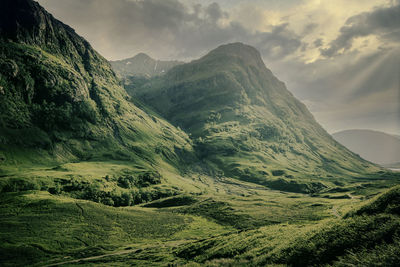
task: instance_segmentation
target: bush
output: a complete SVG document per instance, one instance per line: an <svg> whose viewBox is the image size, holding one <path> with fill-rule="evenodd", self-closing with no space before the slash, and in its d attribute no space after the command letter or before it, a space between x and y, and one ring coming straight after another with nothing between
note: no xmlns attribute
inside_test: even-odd
<svg viewBox="0 0 400 267"><path fill-rule="evenodd" d="M190 196L180 195L182 196L178 196L170 198L164 199L144 205L144 207L152 207L159 208L172 207L190 205L196 203L197 201L196 199Z"/></svg>
<svg viewBox="0 0 400 267"><path fill-rule="evenodd" d="M272 170L272 172L271 172L273 176L281 176L285 174L285 171L283 170Z"/></svg>
<svg viewBox="0 0 400 267"><path fill-rule="evenodd" d="M118 177L117 181L118 185L119 186L123 188L128 189L136 187L147 187L151 185L160 184L161 182L161 176L158 172L154 171L155 172L147 172L140 174L136 177L131 174L128 174Z"/></svg>
<svg viewBox="0 0 400 267"><path fill-rule="evenodd" d="M127 175L123 176L120 176L117 181L118 185L119 186L123 188L124 188L128 189L136 186L137 184L137 178L131 175Z"/></svg>
<svg viewBox="0 0 400 267"><path fill-rule="evenodd" d="M0 192L18 192L32 190L39 190L42 188L41 187L36 181L32 180L28 180L21 178L11 178L7 180L1 185Z"/></svg>
<svg viewBox="0 0 400 267"><path fill-rule="evenodd" d="M135 177L131 175L120 176L117 181L118 186L125 189L122 189L117 187L110 191L105 190L101 184L96 182L92 183L85 181L79 181L74 179L68 180L63 179L57 180L55 186L47 189L52 194L60 194L64 193L72 197L92 201L106 205L118 207L123 206L130 206L152 201L167 197L173 196L177 194L177 190L172 190L168 188L150 188L142 191L141 186L147 186L151 184L159 183L162 177L157 173L148 172Z"/></svg>

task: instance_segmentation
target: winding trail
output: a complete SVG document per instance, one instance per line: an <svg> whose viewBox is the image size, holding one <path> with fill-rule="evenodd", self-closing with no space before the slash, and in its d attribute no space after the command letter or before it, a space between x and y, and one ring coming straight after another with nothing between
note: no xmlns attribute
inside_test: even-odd
<svg viewBox="0 0 400 267"><path fill-rule="evenodd" d="M332 206L331 212L332 212L335 217L340 218L342 217L337 210L337 207L336 206ZM352 200L353 200L358 198L352 195L353 194L348 193L347 196Z"/></svg>
<svg viewBox="0 0 400 267"><path fill-rule="evenodd" d="M333 215L338 218L342 218L341 217L337 210L336 206L333 206L331 212L332 210Z"/></svg>

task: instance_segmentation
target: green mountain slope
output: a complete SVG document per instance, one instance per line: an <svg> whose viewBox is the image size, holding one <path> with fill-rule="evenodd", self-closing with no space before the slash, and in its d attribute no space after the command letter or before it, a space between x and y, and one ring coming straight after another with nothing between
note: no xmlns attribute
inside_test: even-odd
<svg viewBox="0 0 400 267"><path fill-rule="evenodd" d="M224 175L271 186L278 189L307 191L320 190L324 185L317 183L295 185L301 177L327 178L333 175L353 175L377 170L374 166L354 154L339 144L316 122L311 114L301 102L297 100L275 76L265 66L258 51L252 47L239 43L235 43L218 47L202 58L187 64L180 65L172 69L164 76L152 79L149 83L130 91L136 98L137 96L173 123L190 133L196 144L197 151L203 160L223 171Z"/></svg>
<svg viewBox="0 0 400 267"><path fill-rule="evenodd" d="M109 63L92 48L89 43L75 33L73 29L55 19L34 1L26 0L5 0L0 3L0 150L3 165L15 164L24 160L37 162L106 159L130 160L146 168L165 161L179 166L179 153L191 150L190 142L186 134L156 116L149 115L130 102L130 98L120 84Z"/></svg>
<svg viewBox="0 0 400 267"><path fill-rule="evenodd" d="M129 76L144 77L149 78L155 76L161 75L165 73L175 66L183 64L183 62L177 61L168 61L156 60L147 55L148 54L140 53L133 57L124 60L112 61L110 62L113 68L120 77L124 78Z"/></svg>

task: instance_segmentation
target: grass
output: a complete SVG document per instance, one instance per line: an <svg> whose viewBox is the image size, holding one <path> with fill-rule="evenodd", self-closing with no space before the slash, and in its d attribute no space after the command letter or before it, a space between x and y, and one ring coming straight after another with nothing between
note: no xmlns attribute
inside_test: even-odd
<svg viewBox="0 0 400 267"><path fill-rule="evenodd" d="M61 196L54 196L44 192L30 191L22 193L8 193L2 195L0 207L2 215L0 223L2 264L7 265L23 265L44 262L50 262L49 259L69 259L87 257L111 252L117 248L127 247L131 244L135 246L145 246L151 244L173 239L184 240L208 236L213 234L226 232L225 228L216 224L200 218L155 210L138 208L114 208L87 201L77 200ZM20 257L14 257L16 252Z"/></svg>
<svg viewBox="0 0 400 267"><path fill-rule="evenodd" d="M184 245L177 249L176 255L187 260L192 260L207 266L217 266L221 263L241 266L241 264L253 266L260 266L280 264L294 266L319 266L329 264L340 266L352 264L359 265L370 265L380 262L387 266L395 266L399 259L399 239L400 219L398 215L399 195L399 187L395 187L382 195L359 208L355 208L342 219L329 219L320 221L316 224L284 224L262 227L258 229L205 240L188 245Z"/></svg>
<svg viewBox="0 0 400 267"><path fill-rule="evenodd" d="M49 193L49 189L62 181L71 181L99 185L101 191L106 192L132 190L120 186L115 178L128 173L139 174L145 171L141 166L121 161L89 161L41 166L34 164L2 168L0 206L2 216L0 220L1 264L7 266L53 263L83 259L82 263L93 265L113 264L122 266L128 264L147 265L188 264L193 266L206 264L217 266L221 264L242 264L275 262L279 255L299 238L305 238L323 229L328 229L343 216L363 205L367 201L374 203L373 196L381 191L383 187L395 182L397 178L386 176L386 180L357 179L343 187L331 187L320 194L313 195L272 190L260 185L225 177L211 177L206 174L180 173L166 164L164 169L160 169L161 178L160 183L143 188L143 190L174 190L178 195L149 201L140 205L118 208L80 199L78 195L62 190L56 194ZM388 228L397 224L389 218ZM336 198L347 193L350 198ZM395 249L394 244L387 244L388 249ZM101 256L100 258L86 259L93 256Z"/></svg>
<svg viewBox="0 0 400 267"><path fill-rule="evenodd" d="M43 261L48 257L52 257L60 255L67 256L86 256L129 243L133 243L135 240L161 238L169 235L185 227L185 222L182 216L149 211L139 211L126 209L106 208L101 205L85 201L79 201L63 197L56 197L44 192L23 194L18 196L6 194L2 199L1 239L3 255L8 255L12 258L1 259L6 263L15 261L19 264L25 264ZM20 257L16 258L13 251L20 251Z"/></svg>

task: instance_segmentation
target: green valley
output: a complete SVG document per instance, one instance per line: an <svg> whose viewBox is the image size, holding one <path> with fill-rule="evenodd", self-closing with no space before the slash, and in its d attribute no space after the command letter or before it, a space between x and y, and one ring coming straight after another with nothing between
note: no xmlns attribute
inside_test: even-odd
<svg viewBox="0 0 400 267"><path fill-rule="evenodd" d="M0 266L172 266L365 266L378 261L387 266L395 266L399 261L400 244L399 239L400 173L387 170L364 160L336 142L316 121L304 105L292 95L264 64L259 53L255 48L239 43L220 46L203 57L190 63L154 61L143 54L121 62L122 69L104 58L70 27L57 20L33 0L1 0L0 8Z"/></svg>

